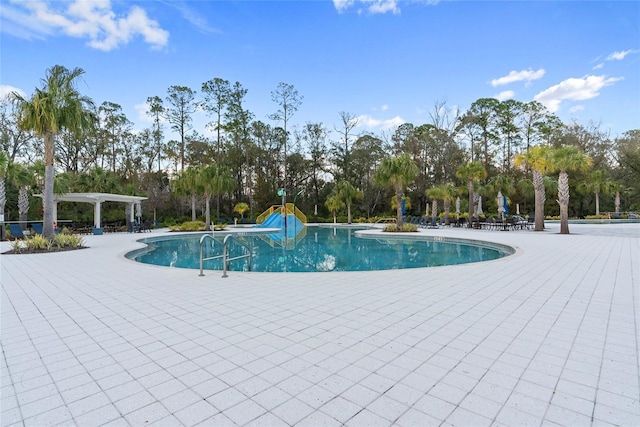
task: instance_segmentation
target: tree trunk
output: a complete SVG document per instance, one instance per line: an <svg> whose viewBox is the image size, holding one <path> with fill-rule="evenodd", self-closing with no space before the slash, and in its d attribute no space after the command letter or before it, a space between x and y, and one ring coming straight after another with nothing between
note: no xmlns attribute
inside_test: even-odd
<svg viewBox="0 0 640 427"><path fill-rule="evenodd" d="M352 223L351 216L351 204L349 203L347 203L347 208L348 220L348 224L350 224Z"/></svg>
<svg viewBox="0 0 640 427"><path fill-rule="evenodd" d="M401 228L403 224L402 211L402 206L401 202L403 197L403 192L400 190L396 189L397 213L397 217L396 221L398 229L399 228Z"/></svg>
<svg viewBox="0 0 640 427"><path fill-rule="evenodd" d="M210 197L209 195L205 195L205 231L209 231L211 230L210 225L211 222L210 217Z"/></svg>
<svg viewBox="0 0 640 427"><path fill-rule="evenodd" d="M569 234L568 215L569 192L569 188L568 175L565 171L561 171L559 175L558 186L558 201L560 208L560 217L561 225L560 234Z"/></svg>
<svg viewBox="0 0 640 427"><path fill-rule="evenodd" d="M445 222L444 224L448 226L449 225L450 225L449 213L450 209L450 202L446 200L444 202L444 208Z"/></svg>
<svg viewBox="0 0 640 427"><path fill-rule="evenodd" d="M26 228L27 224L29 205L29 200L27 187L23 186L19 188L18 203L18 210L19 216L20 226L23 230Z"/></svg>
<svg viewBox="0 0 640 427"><path fill-rule="evenodd" d="M195 193L192 193L191 196L191 205L192 221L195 222L196 220L196 197Z"/></svg>
<svg viewBox="0 0 640 427"><path fill-rule="evenodd" d="M44 137L45 161L45 175L43 199L43 236L48 239L54 239L54 234L53 219L54 203L53 199L54 191L54 134L51 132L46 132Z"/></svg>
<svg viewBox="0 0 640 427"><path fill-rule="evenodd" d="M432 202L432 214L433 222L437 222L438 210L438 205L437 200L434 199Z"/></svg>
<svg viewBox="0 0 640 427"><path fill-rule="evenodd" d="M469 178L468 185L468 189L469 195L468 200L469 204L468 211L468 222L470 228L472 224L473 212L473 196L474 192L473 185L473 180Z"/></svg>
<svg viewBox="0 0 640 427"><path fill-rule="evenodd" d="M0 214L4 217L6 201L6 194L5 181L4 177L0 177Z"/></svg>
<svg viewBox="0 0 640 427"><path fill-rule="evenodd" d="M532 170L533 175L534 195L535 199L534 218L535 222L534 231L544 231L544 206L546 199L543 177L542 174L535 170Z"/></svg>
<svg viewBox="0 0 640 427"><path fill-rule="evenodd" d="M618 191L616 191L615 200L615 213L617 214L616 217L617 217L620 212L620 192Z"/></svg>
<svg viewBox="0 0 640 427"><path fill-rule="evenodd" d="M596 216L600 215L599 198L599 192L596 191L595 194L595 200L596 212Z"/></svg>

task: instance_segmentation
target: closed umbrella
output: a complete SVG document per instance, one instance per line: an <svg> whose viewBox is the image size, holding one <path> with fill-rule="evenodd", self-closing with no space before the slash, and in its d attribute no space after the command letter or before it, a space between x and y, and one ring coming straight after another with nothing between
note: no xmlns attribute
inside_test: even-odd
<svg viewBox="0 0 640 427"><path fill-rule="evenodd" d="M457 197L455 203L456 215L458 215L459 217L460 211L460 197Z"/></svg>
<svg viewBox="0 0 640 427"><path fill-rule="evenodd" d="M504 199L502 194L501 191L499 191L497 197L498 214L502 217L504 216L504 210L505 212L504 205Z"/></svg>
<svg viewBox="0 0 640 427"><path fill-rule="evenodd" d="M477 215L478 217L483 214L482 205L482 198L480 195L478 198Z"/></svg>

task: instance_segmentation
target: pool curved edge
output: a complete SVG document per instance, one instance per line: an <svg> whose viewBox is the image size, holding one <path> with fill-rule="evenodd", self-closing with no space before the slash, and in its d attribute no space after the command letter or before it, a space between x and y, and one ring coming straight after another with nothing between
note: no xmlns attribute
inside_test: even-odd
<svg viewBox="0 0 640 427"><path fill-rule="evenodd" d="M497 258L479 261L434 266L405 268L400 269L417 271L425 269L442 268L480 264L503 261L522 255L523 251L517 246L493 241L486 235L481 238L458 237L437 235L429 232L429 230L420 230L415 233L396 233L386 232L378 228L369 228L354 231L354 238L364 238L392 240L418 240L430 242L438 242L454 244L462 244L483 247L501 252L501 256ZM182 238L186 235L203 234L211 234L211 232L171 232L153 236L136 239L136 243L144 245L144 246L121 252L118 257L126 261L154 268L165 268L183 270L198 270L191 267L167 266L150 264L137 261L135 257L153 250L155 241L177 239ZM342 273L363 274L387 271L394 271L398 269L382 270L305 272L289 271L285 272L241 271L229 270L235 273L252 274L320 274ZM273 229L263 229L259 231L255 231L247 234L272 233ZM248 230L236 229L236 233L241 233ZM220 235L227 234L219 231L214 233ZM223 271L215 269L204 269L210 271Z"/></svg>

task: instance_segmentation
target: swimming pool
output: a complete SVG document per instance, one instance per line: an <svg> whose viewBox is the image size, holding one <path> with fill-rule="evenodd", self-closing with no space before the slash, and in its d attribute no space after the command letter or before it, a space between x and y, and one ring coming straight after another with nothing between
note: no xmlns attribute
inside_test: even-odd
<svg viewBox="0 0 640 427"><path fill-rule="evenodd" d="M230 240L229 251L230 257L240 256L250 250L252 254L250 266L247 258L230 261L227 269L231 271L281 272L317 272L385 270L428 267L479 262L497 259L514 253L514 248L494 243L435 236L420 236L416 234L409 236L358 234L357 229L321 226L307 226L295 242L289 239L285 245L274 235L238 235ZM200 239L204 233L196 233L140 239L148 246L126 254L127 258L143 263L171 267L199 269L199 249ZM222 253L222 234L217 240L204 239L203 253L205 258ZM222 270L222 263L220 259L204 261L204 270Z"/></svg>

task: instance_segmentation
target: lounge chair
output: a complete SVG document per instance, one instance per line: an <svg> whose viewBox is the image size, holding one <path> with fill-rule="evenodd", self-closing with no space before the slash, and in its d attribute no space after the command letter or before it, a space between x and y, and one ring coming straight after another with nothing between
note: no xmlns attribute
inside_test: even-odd
<svg viewBox="0 0 640 427"><path fill-rule="evenodd" d="M35 223L31 225L33 226L32 227L34 234L37 234L42 235L43 229L43 224L41 223Z"/></svg>
<svg viewBox="0 0 640 427"><path fill-rule="evenodd" d="M19 225L20 224L6 224L9 226L9 230L11 234L11 235L14 239L23 238L30 235L29 231L25 230L23 231Z"/></svg>
<svg viewBox="0 0 640 427"><path fill-rule="evenodd" d="M427 228L438 228L438 220L437 216L433 216L431 221L432 222L428 223Z"/></svg>

